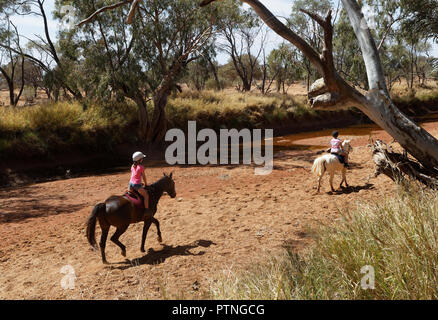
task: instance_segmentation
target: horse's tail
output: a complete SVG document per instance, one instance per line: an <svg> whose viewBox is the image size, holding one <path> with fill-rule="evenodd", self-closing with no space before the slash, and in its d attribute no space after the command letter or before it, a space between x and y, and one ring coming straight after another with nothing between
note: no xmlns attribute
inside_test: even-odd
<svg viewBox="0 0 438 320"><path fill-rule="evenodd" d="M98 203L93 209L91 214L88 219L86 233L89 244L95 249L97 249L97 246L95 238L95 232L96 222L99 214L105 212L106 207L105 203Z"/></svg>
<svg viewBox="0 0 438 320"><path fill-rule="evenodd" d="M319 177L323 175L325 173L326 169L326 160L324 157L320 157L315 160L312 168L312 172L317 176Z"/></svg>

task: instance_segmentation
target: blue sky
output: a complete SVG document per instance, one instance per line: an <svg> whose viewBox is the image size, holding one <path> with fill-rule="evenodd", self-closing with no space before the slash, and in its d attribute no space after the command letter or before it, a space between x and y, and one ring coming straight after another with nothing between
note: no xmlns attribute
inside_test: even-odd
<svg viewBox="0 0 438 320"><path fill-rule="evenodd" d="M28 37L35 37L32 35L36 34L43 35L44 33L42 19L36 16L18 16L13 18L14 23L17 25L20 33ZM293 0L261 0L262 3L273 12L276 16L283 17L289 16L292 10L292 6ZM59 27L58 23L51 19L51 12L54 11L54 0L46 0L45 3L46 12L50 13L49 28L53 39L55 39L57 31ZM283 40L272 31L269 36L269 39L266 45L267 51L279 45ZM433 45L432 55L438 58L438 43ZM222 63L226 62L227 57L223 54L218 57L219 62Z"/></svg>

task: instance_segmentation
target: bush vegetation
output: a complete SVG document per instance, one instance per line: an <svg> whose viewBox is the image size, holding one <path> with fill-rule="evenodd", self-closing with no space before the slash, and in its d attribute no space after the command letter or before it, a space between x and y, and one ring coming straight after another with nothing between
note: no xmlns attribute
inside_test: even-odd
<svg viewBox="0 0 438 320"><path fill-rule="evenodd" d="M315 232L315 244L300 254L287 250L283 255L270 257L267 262L259 263L244 272L236 274L227 271L218 281L212 283L210 291L211 297L217 299L391 299L438 299L438 239L437 235L438 213L438 193L434 191L427 191L411 186L399 188L396 196L372 203L361 203L354 212L345 212L341 221L329 227L323 227ZM375 290L363 290L361 284L362 278L361 269L368 265L374 267L375 277Z"/></svg>
<svg viewBox="0 0 438 320"><path fill-rule="evenodd" d="M98 104L87 105L76 102L58 102L38 106L20 107L0 107L0 158L35 157L46 157L52 154L68 151L79 151L86 152L92 150L99 151L110 151L113 146L137 136L137 132L127 130L127 128L134 126L137 120L136 107L131 104L121 103L117 104L113 103L108 105Z"/></svg>
<svg viewBox="0 0 438 320"><path fill-rule="evenodd" d="M0 107L0 159L23 157L35 157L46 158L57 152L72 151L112 151L117 144L127 143L134 144L140 142L138 131L138 108L131 100L126 102L93 102L85 103L61 101L34 106L20 107ZM171 96L166 107L168 128L187 128L187 121L196 120L198 129L209 128L216 130L223 128L271 128L328 119L351 117L351 112L331 112L315 111L308 107L306 96L295 96L272 93L267 95L250 92L244 93L229 89L219 91L209 90L198 91L186 90L179 94ZM395 99L400 106L412 109L428 106L438 106L438 91L429 91L419 92L413 97L403 96ZM153 105L148 104L149 117L152 116Z"/></svg>

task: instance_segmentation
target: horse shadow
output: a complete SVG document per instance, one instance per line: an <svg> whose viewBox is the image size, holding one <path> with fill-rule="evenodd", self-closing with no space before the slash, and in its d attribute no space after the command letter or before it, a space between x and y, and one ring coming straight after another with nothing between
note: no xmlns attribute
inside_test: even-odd
<svg viewBox="0 0 438 320"><path fill-rule="evenodd" d="M197 253L194 253L189 250L201 247L206 248L210 247L212 245L217 245L213 241L207 240L198 240L191 244L185 245L179 246L181 245L176 246L163 244L161 250L155 251L152 247L148 250L147 254L139 258L136 258L132 260L128 260L128 259L124 262L122 262L123 266L116 266L112 265L111 268L117 269L124 270L143 265L156 265L164 263L168 258L175 256L201 256L205 254L205 251L201 251Z"/></svg>
<svg viewBox="0 0 438 320"><path fill-rule="evenodd" d="M371 190L375 189L374 184L373 184L368 183L363 186L350 186L346 188L345 187L341 187L341 190L338 190L333 193L334 192L329 192L329 194L336 195L343 195L347 194L358 193L363 190Z"/></svg>

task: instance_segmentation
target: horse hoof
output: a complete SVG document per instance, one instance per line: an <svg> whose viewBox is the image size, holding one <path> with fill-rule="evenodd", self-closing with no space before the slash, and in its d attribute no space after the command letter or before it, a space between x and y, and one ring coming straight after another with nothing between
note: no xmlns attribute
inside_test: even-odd
<svg viewBox="0 0 438 320"><path fill-rule="evenodd" d="M122 251L121 253L123 257L126 257L126 251Z"/></svg>
<svg viewBox="0 0 438 320"><path fill-rule="evenodd" d="M157 240L158 240L159 243L162 243L163 242L162 237L158 236Z"/></svg>
<svg viewBox="0 0 438 320"><path fill-rule="evenodd" d="M146 252L144 248L142 248L139 250L143 253L145 253Z"/></svg>

